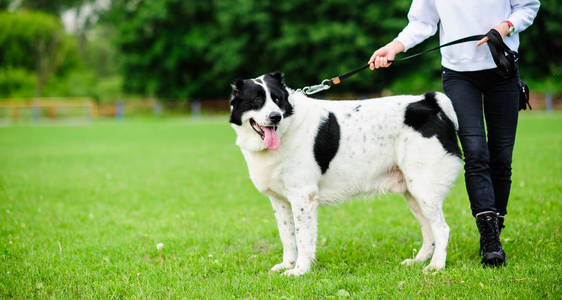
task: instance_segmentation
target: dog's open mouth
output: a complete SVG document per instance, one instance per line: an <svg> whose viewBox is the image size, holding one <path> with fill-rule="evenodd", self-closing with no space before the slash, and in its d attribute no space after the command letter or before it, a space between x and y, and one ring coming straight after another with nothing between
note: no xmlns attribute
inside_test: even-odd
<svg viewBox="0 0 562 300"><path fill-rule="evenodd" d="M261 138L264 142L269 150L276 150L280 145L280 140L276 133L277 127L278 126L262 126L258 124L255 120L251 119L250 120L250 124L253 129L259 134Z"/></svg>

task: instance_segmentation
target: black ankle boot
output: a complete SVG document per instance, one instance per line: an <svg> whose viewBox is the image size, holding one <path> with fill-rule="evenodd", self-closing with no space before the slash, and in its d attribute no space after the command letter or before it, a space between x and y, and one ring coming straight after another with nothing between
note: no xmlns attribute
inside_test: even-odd
<svg viewBox="0 0 562 300"><path fill-rule="evenodd" d="M494 266L501 265L505 262L505 252L503 251L499 236L500 231L498 227L498 218L495 212L489 212L477 213L476 218L476 223L481 236L481 240L482 264Z"/></svg>
<svg viewBox="0 0 562 300"><path fill-rule="evenodd" d="M505 228L504 224L505 218L505 216L499 216L497 217L498 223L498 229L500 237L500 242L501 240L501 233L503 228ZM479 255L482 256L483 256L483 242L484 240L482 235L481 234L480 240L480 244Z"/></svg>

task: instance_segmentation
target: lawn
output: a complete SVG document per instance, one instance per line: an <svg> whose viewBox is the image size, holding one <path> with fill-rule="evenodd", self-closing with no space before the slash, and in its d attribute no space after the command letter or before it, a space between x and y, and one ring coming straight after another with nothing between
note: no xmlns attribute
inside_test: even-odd
<svg viewBox="0 0 562 300"><path fill-rule="evenodd" d="M239 150L234 144L234 134L225 117L195 120L128 120L124 122L99 121L89 125L12 126L0 128L0 298L193 298L210 299L237 298L510 298L562 298L561 238L562 116L525 113L521 116L514 156L512 193L502 240L509 260L503 268L481 268L478 254L478 236L461 176L444 204L444 211L451 231L446 270L422 275L423 264L408 267L398 264L421 246L421 233L404 200L397 195L384 195L371 200L360 200L320 209L317 261L311 273L298 278L289 278L266 271L281 260L282 250L269 200L256 191L249 179L246 165ZM164 243L161 262L156 243Z"/></svg>

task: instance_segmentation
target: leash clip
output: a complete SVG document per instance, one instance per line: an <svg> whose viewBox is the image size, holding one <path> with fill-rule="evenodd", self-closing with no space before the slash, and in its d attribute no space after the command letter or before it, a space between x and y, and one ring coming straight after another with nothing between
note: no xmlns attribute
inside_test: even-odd
<svg viewBox="0 0 562 300"><path fill-rule="evenodd" d="M330 82L332 81L329 79L324 79L320 84L316 85L309 86L303 87L301 91L307 95L311 95L331 88Z"/></svg>

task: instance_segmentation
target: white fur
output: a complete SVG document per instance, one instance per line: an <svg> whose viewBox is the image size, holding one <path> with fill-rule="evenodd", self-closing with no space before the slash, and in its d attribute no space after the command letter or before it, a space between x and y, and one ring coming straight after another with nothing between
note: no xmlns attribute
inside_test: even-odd
<svg viewBox="0 0 562 300"><path fill-rule="evenodd" d="M236 144L240 147L247 163L251 180L259 191L269 196L276 217L283 248L283 261L272 267L271 271L287 270L286 275L301 275L309 271L315 258L317 230L317 205L335 204L358 196L371 196L379 193L390 192L403 194L422 229L423 245L414 259L406 259L402 264L432 260L423 272L445 268L446 251L450 229L443 218L442 203L458 175L461 165L461 159L446 152L436 137L426 138L404 123L405 108L409 103L421 100L422 96L399 96L357 101L326 101L309 98L298 92L290 91L289 101L293 106L295 114L282 120L277 131L282 145L275 151L266 150L264 143L249 124L250 117L262 125L267 123L268 113L279 110L268 94L264 107L257 111L249 111L242 115L242 126L232 125L237 134ZM322 174L313 154L314 141L321 121L327 117L329 112L335 114L340 127L340 141L339 148L326 173ZM441 93L437 93L436 100L449 119L458 127L457 120L449 99ZM358 113L353 110L359 105Z"/></svg>

